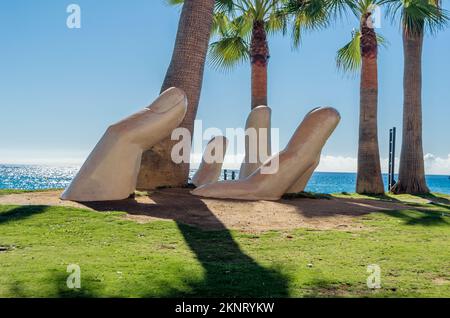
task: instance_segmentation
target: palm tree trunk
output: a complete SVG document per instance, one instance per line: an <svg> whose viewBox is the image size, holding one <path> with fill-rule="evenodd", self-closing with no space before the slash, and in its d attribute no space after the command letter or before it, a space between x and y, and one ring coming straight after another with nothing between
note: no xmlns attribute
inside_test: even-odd
<svg viewBox="0 0 450 318"><path fill-rule="evenodd" d="M268 106L267 99L267 68L269 57L269 51L265 26L263 21L255 21L253 27L251 45L250 51L251 65L251 108L253 109L261 105Z"/></svg>
<svg viewBox="0 0 450 318"><path fill-rule="evenodd" d="M178 87L185 91L188 101L188 109L184 120L180 126L188 129L193 134L194 121L196 116L202 85L205 61L212 27L212 23L215 0L185 0L180 18L176 40L171 62L161 89L163 91L171 87ZM139 175L137 189L148 190L163 186L182 186L187 183L189 172L189 163L175 164L171 158L171 149L176 142L172 141L168 138L145 153L142 159L141 169Z"/></svg>
<svg viewBox="0 0 450 318"><path fill-rule="evenodd" d="M370 12L362 16L361 23L361 49L362 63L361 74L360 97L359 145L358 150L358 163L356 192L362 194L380 194L384 193L384 189L381 172L378 138L377 119L378 95L378 77L377 56L378 46L376 34L373 28L368 25L368 19L370 19Z"/></svg>
<svg viewBox="0 0 450 318"><path fill-rule="evenodd" d="M422 61L423 31L413 32L404 31L403 32L404 58L404 97L402 145L400 162L399 179L391 191L397 193L422 194L429 193L425 178L423 149L422 140L422 93Z"/></svg>

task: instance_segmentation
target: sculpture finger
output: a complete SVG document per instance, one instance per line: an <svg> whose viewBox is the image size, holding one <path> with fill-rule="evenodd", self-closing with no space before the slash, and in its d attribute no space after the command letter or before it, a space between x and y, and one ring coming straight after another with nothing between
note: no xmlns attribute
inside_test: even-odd
<svg viewBox="0 0 450 318"><path fill-rule="evenodd" d="M251 200L277 200L303 175L307 172L316 161L324 145L340 121L340 115L335 109L327 107L316 109L308 113L293 135L286 148L281 152L273 156L251 175L244 179L236 181L226 182L218 182L202 186L192 191L194 195L209 197ZM270 165L278 168L271 173L265 173Z"/></svg>
<svg viewBox="0 0 450 318"><path fill-rule="evenodd" d="M93 150L71 183L61 196L62 200L70 200L83 202L117 200L126 199L135 191L137 177L140 166L143 151L148 150L151 146L167 137L182 121L186 112L187 105L186 96L182 90L175 88L171 88L160 95L152 105L133 115L117 123L110 126Z"/></svg>
<svg viewBox="0 0 450 318"><path fill-rule="evenodd" d="M228 146L228 141L226 137L222 136L216 136L209 142L205 149L201 164L199 168L193 178L192 183L196 186L201 186L209 183L216 182L219 178L222 168L226 151Z"/></svg>
<svg viewBox="0 0 450 318"><path fill-rule="evenodd" d="M245 153L245 157L241 166L240 169L239 179L243 179L249 176L261 166L271 155L271 109L266 106L258 106L252 110L247 120L246 125Z"/></svg>

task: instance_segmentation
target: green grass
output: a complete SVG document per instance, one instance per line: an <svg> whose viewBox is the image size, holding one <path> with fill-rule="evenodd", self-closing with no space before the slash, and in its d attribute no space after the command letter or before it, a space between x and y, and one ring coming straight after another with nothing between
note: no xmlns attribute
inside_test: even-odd
<svg viewBox="0 0 450 318"><path fill-rule="evenodd" d="M0 206L0 297L179 297L183 296L206 297L222 296L229 297L251 296L296 297L450 297L450 203L448 196L434 196L432 203L423 203L424 198L413 199L411 210L372 213L357 219L365 226L359 231L316 230L300 229L285 232L277 231L255 234L224 230L220 231L205 231L171 221L160 221L142 224L124 220L121 212L96 212L70 208L35 206ZM366 285L368 264L378 264L381 268L382 289L370 290ZM81 290L69 290L66 285L68 264L78 264L81 268ZM345 197L361 197L354 194ZM395 200L404 200L396 195Z"/></svg>
<svg viewBox="0 0 450 318"><path fill-rule="evenodd" d="M325 194L310 192L300 192L296 193L288 193L282 196L282 199L289 200L297 199L301 198L312 199L331 199L332 197L333 196L329 194Z"/></svg>
<svg viewBox="0 0 450 318"><path fill-rule="evenodd" d="M354 193L348 193L342 192L344 193L336 193L332 195L333 197L340 198L368 199L381 200L396 202L409 203L427 203L430 201L437 201L446 203L450 205L450 195L438 193L427 194L421 195L417 195L401 194L399 195L390 193L386 193L382 195L362 195Z"/></svg>

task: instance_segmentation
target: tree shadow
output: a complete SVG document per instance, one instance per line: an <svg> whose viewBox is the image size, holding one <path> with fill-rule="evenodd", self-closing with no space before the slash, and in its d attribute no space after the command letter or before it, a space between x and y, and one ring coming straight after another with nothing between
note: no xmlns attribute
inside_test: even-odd
<svg viewBox="0 0 450 318"><path fill-rule="evenodd" d="M446 205L449 206L450 206L450 200L446 198L442 197L439 197L431 193L427 194L421 194L413 195L423 199L427 199L433 203Z"/></svg>
<svg viewBox="0 0 450 318"><path fill-rule="evenodd" d="M95 284L91 283L94 281L92 277L81 276L81 288L77 289L70 289L67 285L67 279L69 274L63 273L61 272L49 271L46 274L45 282L40 287L46 295L38 296L37 297L54 298L79 298L83 299L90 298L97 298L104 297L104 293L102 293L103 286L98 284L98 282ZM32 294L33 290L27 290L24 283L22 281L16 280L9 287L10 294L17 298L25 298L36 297L35 294Z"/></svg>
<svg viewBox="0 0 450 318"><path fill-rule="evenodd" d="M320 298L318 297L327 298L343 298L347 297L351 294L349 290L350 285L344 282L337 282L326 279L319 277L317 277L305 282L304 289L308 292L303 295L304 298Z"/></svg>
<svg viewBox="0 0 450 318"><path fill-rule="evenodd" d="M390 202L405 203L391 196L389 196L385 194L363 194L371 199L385 201Z"/></svg>
<svg viewBox="0 0 450 318"><path fill-rule="evenodd" d="M450 211L450 205L448 205L440 203L434 202L430 202L430 204L439 208L443 208Z"/></svg>
<svg viewBox="0 0 450 318"><path fill-rule="evenodd" d="M361 298L374 297L380 297L384 298L388 297L392 297L396 298L401 297L423 297L420 293L416 291L410 290L405 294L396 287L392 287L381 284L380 288L374 289L369 288L364 284L358 284L346 282L338 282L321 278L316 278L306 283L305 288L308 292L302 296L308 298L351 298L356 296Z"/></svg>
<svg viewBox="0 0 450 318"><path fill-rule="evenodd" d="M55 274L49 274L48 280L52 282L53 286L54 294L52 297L57 298L97 298L104 297L104 293L102 291L105 287L96 281L94 285L95 279L84 274L81 277L81 284L80 289L70 289L67 285L67 278L69 274L65 273L57 273Z"/></svg>
<svg viewBox="0 0 450 318"><path fill-rule="evenodd" d="M276 270L263 267L243 251L233 237L232 233L214 214L202 200L189 194L185 197L189 202L188 206L183 199L183 194L179 194L176 201L173 196L156 192L150 195L153 204L140 203L133 199L115 202L100 202L84 204L98 211L124 211L132 215L142 215L174 220L190 249L200 263L205 273L202 282L187 282L190 286L190 292L182 292L176 289L165 286L167 292L164 297L282 297L288 296L288 281L285 276Z"/></svg>
<svg viewBox="0 0 450 318"><path fill-rule="evenodd" d="M38 214L45 212L48 207L46 206L22 206L18 207L3 213L0 213L0 225L15 221L21 220L32 216Z"/></svg>
<svg viewBox="0 0 450 318"><path fill-rule="evenodd" d="M387 213L391 211L408 210L420 211L427 214L433 210L427 211L424 207L424 203L412 202L406 202L385 194L376 195L372 194L363 194L368 198L340 197L334 197L329 195L325 195L313 193L305 193L301 193L285 195L280 202L295 206L302 215L308 217L327 217L335 215L339 215L360 216L374 212L383 212ZM450 210L450 200L430 194L423 195L415 195L416 197L428 200L427 204L442 209ZM418 223L425 223L430 225L434 222L438 222L434 216L428 215L422 217L423 221ZM311 209L309 203L315 201L309 200L297 200L299 199L323 199L311 204L316 205L316 209ZM409 224L415 224L413 220ZM332 204L326 202L328 199ZM315 212L320 209L320 213ZM441 217L438 213L437 218Z"/></svg>
<svg viewBox="0 0 450 318"><path fill-rule="evenodd" d="M450 225L450 223L443 217L442 213L438 212L420 209L416 209L411 211L406 210L398 211L391 211L385 212L387 215L398 218L403 220L405 225L410 225L433 226L441 226Z"/></svg>
<svg viewBox="0 0 450 318"><path fill-rule="evenodd" d="M388 211L408 208L404 203L394 200L386 200L367 198L350 198L330 197L319 200L317 198L291 199L284 198L278 201L280 203L289 205L295 208L301 216L312 219L315 218L327 218L339 216L344 216L357 217L366 215L371 213L383 211Z"/></svg>
<svg viewBox="0 0 450 318"><path fill-rule="evenodd" d="M438 208L443 208L449 210L450 210L450 200L446 198L437 196L431 193L427 194L410 194L410 196L420 199L426 200L429 202L410 202L406 201L406 202L390 197L387 197L386 201L387 200L391 199L396 201L394 202L403 202L403 204L405 204L409 206L418 207L423 207L424 204L428 204L434 206Z"/></svg>
<svg viewBox="0 0 450 318"><path fill-rule="evenodd" d="M418 194L413 196L424 199L429 200L429 204L439 208L443 208L447 210L450 210L450 200L446 198L442 197L435 196L434 194L430 193L428 194Z"/></svg>
<svg viewBox="0 0 450 318"><path fill-rule="evenodd" d="M332 199L332 195L328 194L309 192L301 191L303 192L291 193L287 193L282 196L282 199L285 200L304 199L323 199L328 200Z"/></svg>

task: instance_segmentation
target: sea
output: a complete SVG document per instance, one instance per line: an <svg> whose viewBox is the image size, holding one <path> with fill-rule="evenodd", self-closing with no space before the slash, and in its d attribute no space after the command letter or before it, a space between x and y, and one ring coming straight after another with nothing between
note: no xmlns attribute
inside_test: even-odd
<svg viewBox="0 0 450 318"><path fill-rule="evenodd" d="M79 169L79 166L61 166L39 165L0 165L0 189L42 190L45 189L56 189L65 188L71 181ZM316 172L312 177L305 191L320 193L328 193L355 192L356 178L356 173L344 173ZM450 194L450 177L443 175L426 175L428 185L432 192ZM226 177L230 181L233 177L233 171L235 176L238 176L238 172L231 170L222 171L221 180ZM384 181L387 188L387 175L383 175ZM191 170L191 177L195 172L195 170Z"/></svg>

